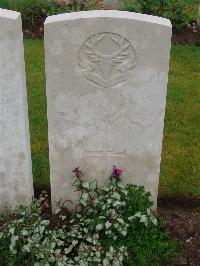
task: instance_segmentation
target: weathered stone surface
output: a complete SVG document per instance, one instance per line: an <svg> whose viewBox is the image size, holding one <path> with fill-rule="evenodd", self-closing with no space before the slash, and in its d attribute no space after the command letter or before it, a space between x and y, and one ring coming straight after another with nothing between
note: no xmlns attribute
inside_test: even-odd
<svg viewBox="0 0 200 266"><path fill-rule="evenodd" d="M59 15L47 18L45 26L46 65L47 87L48 111L52 201L54 208L56 200L63 199L71 199L76 202L78 195L72 187L72 169L77 166L84 170L88 178L97 178L99 185L110 173L111 167L115 164L124 169L124 181L144 185L151 193L156 207L159 176L164 120L171 41L171 24L169 20L161 18L133 13L116 11L91 11Z"/></svg>
<svg viewBox="0 0 200 266"><path fill-rule="evenodd" d="M21 18L19 13L0 9L0 212L6 207L16 208L15 207L20 204L29 204L33 194L33 187L31 169L30 142L28 121L27 100L25 80L24 55L23 52L23 39L21 25Z"/></svg>

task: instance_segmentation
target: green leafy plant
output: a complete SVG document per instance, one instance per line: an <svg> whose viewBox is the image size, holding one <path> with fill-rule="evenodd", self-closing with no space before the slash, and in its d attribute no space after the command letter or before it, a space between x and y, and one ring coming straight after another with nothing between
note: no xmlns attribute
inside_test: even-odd
<svg viewBox="0 0 200 266"><path fill-rule="evenodd" d="M98 188L96 181L86 181L82 172L77 168L73 170L75 179L74 186L80 193L80 198L79 203L72 212L68 211L62 202L58 202L58 208L54 215L45 214L44 207L49 204L45 193L40 199L36 201L29 207L21 206L15 216L10 219L2 219L0 226L0 265L91 265L159 265L159 263L169 261L171 257L175 254L176 246L175 242L169 239L168 235L161 230L163 224L157 216L150 210L152 203L149 199L151 193L145 192L144 188L132 185L124 185L121 180L122 170L114 166L111 176L106 181L102 188Z"/></svg>
<svg viewBox="0 0 200 266"><path fill-rule="evenodd" d="M169 18L171 21L173 26L176 30L181 28L181 27L189 25L189 22L194 19L195 13L197 17L198 7L198 0L136 0L132 1L128 0L122 0L122 5L125 10L138 12Z"/></svg>
<svg viewBox="0 0 200 266"><path fill-rule="evenodd" d="M58 0L0 0L0 8L3 8L13 10L20 12L22 16L23 28L25 35L32 38L38 38L43 36L43 25L45 20L47 16L56 15L62 13L70 12L88 10L99 9L103 8L102 1L98 0L68 0L70 1Z"/></svg>
<svg viewBox="0 0 200 266"><path fill-rule="evenodd" d="M101 9L103 8L103 4L101 0L69 0L67 4L67 8L69 12L84 11L90 10Z"/></svg>
<svg viewBox="0 0 200 266"><path fill-rule="evenodd" d="M42 32L42 29L39 28L41 28L47 14L49 7L50 2L45 0L0 0L0 7L9 9L17 11L21 13L22 17L23 24L23 28L24 30L27 35L37 31L38 31L39 34L40 29ZM53 5L53 1L51 4Z"/></svg>

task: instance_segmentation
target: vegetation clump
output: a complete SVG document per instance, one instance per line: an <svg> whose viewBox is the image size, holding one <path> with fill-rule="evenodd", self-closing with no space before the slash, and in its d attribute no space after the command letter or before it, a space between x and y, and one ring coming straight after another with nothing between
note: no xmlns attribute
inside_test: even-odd
<svg viewBox="0 0 200 266"><path fill-rule="evenodd" d="M170 19L172 23L174 30L179 30L183 27L187 27L188 26L193 22L197 23L198 13L199 0L132 0L134 1L126 0L121 0L121 3L124 10L132 11L147 14L163 17Z"/></svg>
<svg viewBox="0 0 200 266"><path fill-rule="evenodd" d="M151 212L152 203L149 199L151 193L145 192L144 188L129 184L125 186L121 180L122 170L114 166L112 174L106 181L102 188L98 188L96 181L85 181L83 174L78 168L74 169L75 178L74 185L76 189L80 192L80 198L79 203L73 211L69 212L65 206L59 202L58 207L54 215L48 217L43 210L48 206L47 199L45 193L39 200L35 200L31 206L27 207L21 206L15 216L10 219L4 217L0 222L0 265L56 265L60 266L69 265L159 265L160 262L167 262L175 254L176 248L175 242L169 239L168 235L161 230L163 225L161 221Z"/></svg>
<svg viewBox="0 0 200 266"><path fill-rule="evenodd" d="M82 11L98 9L102 9L103 5L101 0L83 0L85 1L79 0L42 0L0 0L0 8L18 11L22 14L23 29L25 36L30 38L35 39L43 37L43 31L44 31L43 27L45 19L49 16L54 15L78 11Z"/></svg>

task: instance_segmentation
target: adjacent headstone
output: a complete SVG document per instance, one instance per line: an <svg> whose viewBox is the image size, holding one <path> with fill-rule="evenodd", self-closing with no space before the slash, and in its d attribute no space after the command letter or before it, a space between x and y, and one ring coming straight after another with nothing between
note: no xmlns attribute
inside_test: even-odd
<svg viewBox="0 0 200 266"><path fill-rule="evenodd" d="M49 131L49 144L51 175L52 205L55 209L55 201L69 199L76 203L79 194L73 190L72 169L79 165L88 178L96 179L100 185L110 173L113 164L124 169L124 182L144 185L151 193L156 207L158 187L164 120L171 41L171 24L169 20L162 18L133 13L117 11L89 11L48 17L45 24L46 69Z"/></svg>
<svg viewBox="0 0 200 266"><path fill-rule="evenodd" d="M18 204L30 204L33 194L33 187L31 169L31 161L30 144L28 120L27 99L25 80L25 74L22 31L21 18L20 13L17 12L0 9L0 211L3 211L6 207L14 209Z"/></svg>

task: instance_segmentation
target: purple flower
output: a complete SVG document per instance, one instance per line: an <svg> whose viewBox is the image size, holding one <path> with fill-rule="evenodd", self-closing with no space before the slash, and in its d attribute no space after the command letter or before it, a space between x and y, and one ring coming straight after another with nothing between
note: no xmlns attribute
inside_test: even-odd
<svg viewBox="0 0 200 266"><path fill-rule="evenodd" d="M119 168L115 165L113 165L112 174L113 177L118 178L121 176L122 176L122 174L123 170Z"/></svg>
<svg viewBox="0 0 200 266"><path fill-rule="evenodd" d="M192 31L192 32L197 33L198 32L197 29L193 28Z"/></svg>
<svg viewBox="0 0 200 266"><path fill-rule="evenodd" d="M192 31L193 33L197 33L198 32L197 25L194 21L191 25Z"/></svg>

